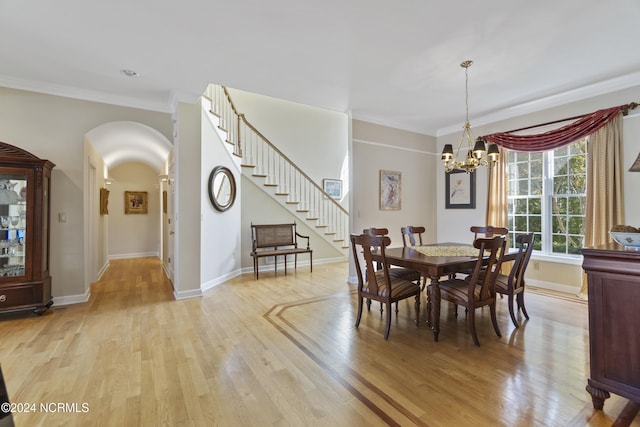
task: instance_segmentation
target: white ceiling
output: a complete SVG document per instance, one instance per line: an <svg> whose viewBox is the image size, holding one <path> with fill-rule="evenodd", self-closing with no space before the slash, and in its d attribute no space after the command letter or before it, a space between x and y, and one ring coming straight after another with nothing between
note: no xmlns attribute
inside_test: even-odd
<svg viewBox="0 0 640 427"><path fill-rule="evenodd" d="M640 50L639 46L640 0L496 0L474 1L400 0L392 1L369 0L247 0L243 1L199 0L114 0L102 2L84 0L0 0L0 85L167 112L177 99L193 100L212 83L351 114L354 118L434 135L461 128L465 107L463 59L475 61L469 72L469 111L471 122L511 113L525 112L640 84ZM141 76L127 79L119 70L132 68Z"/></svg>

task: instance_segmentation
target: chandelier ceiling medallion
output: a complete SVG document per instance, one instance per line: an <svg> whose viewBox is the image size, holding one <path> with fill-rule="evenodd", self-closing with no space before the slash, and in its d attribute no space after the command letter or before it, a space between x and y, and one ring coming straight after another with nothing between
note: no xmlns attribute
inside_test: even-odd
<svg viewBox="0 0 640 427"><path fill-rule="evenodd" d="M466 60L459 65L465 69L465 91L466 119L463 133L454 156L452 144L446 144L443 149L441 157L444 163L445 172L449 173L455 170L463 170L469 173L473 171L480 166L488 166L496 162L499 156L499 151L496 144L490 144L487 153L485 141L480 136L472 147L473 138L471 132L471 126L469 122L468 93L468 69L474 62L470 60ZM466 152L461 153L465 156L462 160L459 156L461 149L466 139ZM489 160L484 157L485 153Z"/></svg>

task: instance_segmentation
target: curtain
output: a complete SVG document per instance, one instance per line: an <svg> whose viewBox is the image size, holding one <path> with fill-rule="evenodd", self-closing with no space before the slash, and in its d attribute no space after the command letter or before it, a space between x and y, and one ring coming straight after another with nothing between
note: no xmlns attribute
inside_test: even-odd
<svg viewBox="0 0 640 427"><path fill-rule="evenodd" d="M507 151L499 146L499 160L490 167L488 175L488 189L486 215L486 224L498 227L503 227L507 228L508 220L507 216L508 210L508 191L507 187L508 181L508 158ZM507 263L502 265L501 273L505 274L509 274L511 266Z"/></svg>
<svg viewBox="0 0 640 427"><path fill-rule="evenodd" d="M623 191L622 184L623 165L621 160L622 146L622 113L618 113L612 120L589 137L587 148L587 200L585 224L585 246L590 246L604 244L609 242L608 231L615 225L624 223ZM587 293L587 284L586 275L583 271L582 287L579 295L586 299Z"/></svg>
<svg viewBox="0 0 640 427"><path fill-rule="evenodd" d="M618 115L620 111L626 110L629 106L625 105L599 110L589 114L584 115L569 124L550 131L537 134L523 135L517 135L513 133L515 131L490 134L484 137L487 141L511 150L527 152L536 152L545 151L558 148L570 143L581 139L592 134Z"/></svg>
<svg viewBox="0 0 640 427"><path fill-rule="evenodd" d="M498 227L507 227L507 194L508 172L508 157L505 149L499 146L499 160L490 167L488 177L489 181L488 190L486 216L486 224Z"/></svg>
<svg viewBox="0 0 640 427"><path fill-rule="evenodd" d="M487 141L498 145L500 149L500 162L492 168L489 174L489 185L486 218L488 224L498 225L507 223L507 185L508 175L505 149L526 152L538 152L558 148L588 136L586 213L585 222L585 246L592 246L609 242L608 232L613 225L624 223L621 155L622 137L622 118L629 110L638 107L637 102L597 111L578 117L572 123L550 131L537 134L523 135L515 135L514 131L490 134L483 137ZM586 299L587 291L586 274L583 273L580 296Z"/></svg>

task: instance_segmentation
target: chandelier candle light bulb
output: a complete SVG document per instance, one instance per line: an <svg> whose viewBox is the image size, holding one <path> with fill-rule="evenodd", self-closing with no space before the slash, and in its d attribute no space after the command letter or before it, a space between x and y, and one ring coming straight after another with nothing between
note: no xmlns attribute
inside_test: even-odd
<svg viewBox="0 0 640 427"><path fill-rule="evenodd" d="M469 122L468 105L468 69L474 61L466 60L459 65L465 69L466 118L463 133L454 156L452 144L445 144L442 152L441 159L443 160L445 172L449 173L455 170L463 170L468 173L474 170L480 166L488 166L498 160L499 156L499 152L498 147L494 144L490 144L487 153L486 143L482 138L478 138L472 148L472 144L473 138L471 132L471 126ZM466 138L466 145L467 143L466 158L459 160L460 151ZM486 153L488 161L484 156Z"/></svg>

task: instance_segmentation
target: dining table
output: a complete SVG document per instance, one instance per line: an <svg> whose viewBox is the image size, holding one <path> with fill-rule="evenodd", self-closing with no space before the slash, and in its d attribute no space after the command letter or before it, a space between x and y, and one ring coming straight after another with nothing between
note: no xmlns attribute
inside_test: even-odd
<svg viewBox="0 0 640 427"><path fill-rule="evenodd" d="M431 327L435 341L438 341L440 329L440 311L441 299L439 283L442 277L473 269L478 259L479 251L470 244L446 242L417 246L397 247L385 248L385 257L388 264L404 267L418 271L428 278L431 290L427 297L427 304L432 304L431 316L428 316L427 322ZM517 255L517 251L507 251L502 258L504 262L515 260ZM374 260L379 260L382 255L374 253Z"/></svg>

